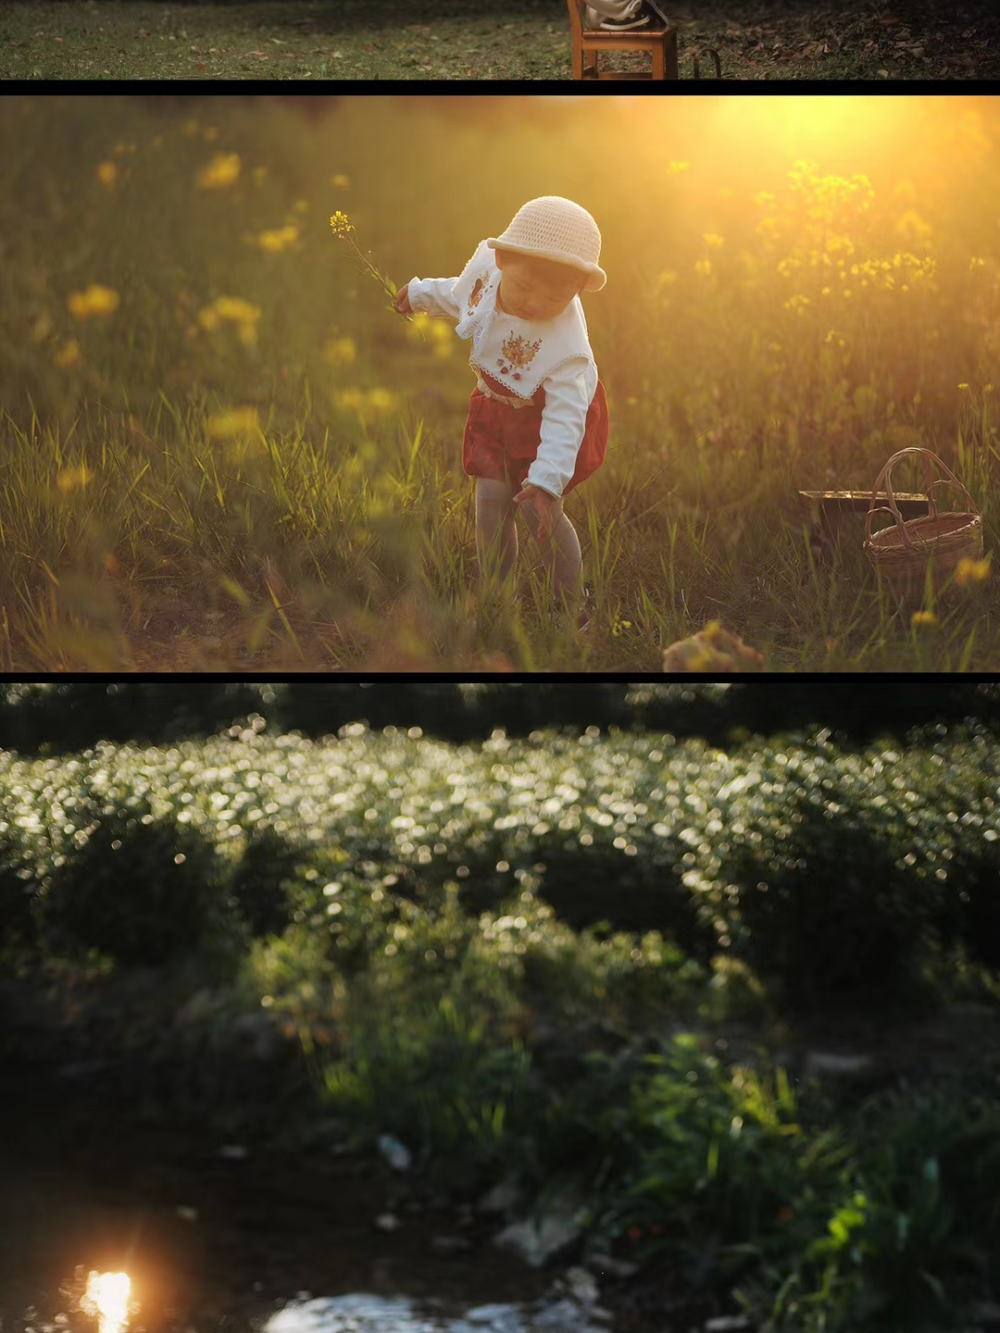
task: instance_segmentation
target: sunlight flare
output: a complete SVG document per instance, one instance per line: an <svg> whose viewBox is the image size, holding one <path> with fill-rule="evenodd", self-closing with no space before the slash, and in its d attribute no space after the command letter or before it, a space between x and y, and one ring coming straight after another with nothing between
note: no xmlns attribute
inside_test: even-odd
<svg viewBox="0 0 1000 1333"><path fill-rule="evenodd" d="M99 1318L100 1333L119 1333L127 1325L129 1314L130 1279L126 1273L100 1273L93 1271L89 1274L86 1292L81 1301L81 1311Z"/></svg>

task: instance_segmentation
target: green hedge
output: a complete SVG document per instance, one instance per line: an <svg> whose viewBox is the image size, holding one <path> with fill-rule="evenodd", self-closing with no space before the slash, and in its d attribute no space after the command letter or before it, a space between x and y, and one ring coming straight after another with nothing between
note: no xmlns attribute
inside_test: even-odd
<svg viewBox="0 0 1000 1333"><path fill-rule="evenodd" d="M164 854L175 837L170 820L199 833L224 855L228 894L252 933L269 933L309 914L317 887L343 869L368 886L390 875L386 894L420 903L454 880L469 911L496 908L527 874L576 928L602 920L637 932L657 930L705 963L716 952L732 952L793 998L901 987L924 946L958 947L988 967L997 967L997 841L1000 836L1000 750L988 734L964 731L928 736L922 744L843 751L824 733L745 747L730 754L663 736L538 734L520 741L500 736L464 747L353 726L327 742L253 732L149 749L103 743L74 757L28 760L0 753L0 788L9 853L32 878L50 912L74 899L82 922L99 898L105 913L119 894L150 895L145 851L109 874L99 852L107 830L91 845L96 884L83 883L79 846L98 810L115 811L120 821L155 819ZM74 866L78 893L66 896L64 858ZM164 890L147 913L167 912L171 897Z"/></svg>

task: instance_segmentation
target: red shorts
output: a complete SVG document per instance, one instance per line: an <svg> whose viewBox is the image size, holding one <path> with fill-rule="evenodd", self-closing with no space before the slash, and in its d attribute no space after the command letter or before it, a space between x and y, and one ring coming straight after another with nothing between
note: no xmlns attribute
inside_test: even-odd
<svg viewBox="0 0 1000 1333"><path fill-rule="evenodd" d="M536 403L524 408L516 408L486 396L477 388L471 397L463 444L463 467L467 475L505 482L520 490L539 449L543 406ZM609 430L609 413L603 385L599 382L587 415L584 438L579 451L573 477L564 489L566 495L599 468L605 459Z"/></svg>

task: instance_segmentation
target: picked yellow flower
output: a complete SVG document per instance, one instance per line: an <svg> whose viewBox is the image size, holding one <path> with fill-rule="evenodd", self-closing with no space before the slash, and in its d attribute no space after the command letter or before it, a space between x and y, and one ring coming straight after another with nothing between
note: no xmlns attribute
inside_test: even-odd
<svg viewBox="0 0 1000 1333"><path fill-rule="evenodd" d="M96 474L83 463L77 467L63 469L57 475L56 484L61 493L68 494L75 490L85 488L93 479Z"/></svg>
<svg viewBox="0 0 1000 1333"><path fill-rule="evenodd" d="M209 164L200 171L198 178L198 183L201 189L205 190L226 188L232 185L238 180L241 173L241 161L238 154L216 154Z"/></svg>
<svg viewBox="0 0 1000 1333"><path fill-rule="evenodd" d="M981 560L974 560L966 557L959 561L955 573L955 584L960 587L965 587L971 584L985 582L989 577L991 569L991 556Z"/></svg>
<svg viewBox="0 0 1000 1333"><path fill-rule="evenodd" d="M257 409L250 407L244 407L209 415L206 422L206 429L211 440L231 439L259 432L259 418Z"/></svg>
<svg viewBox="0 0 1000 1333"><path fill-rule="evenodd" d="M107 316L116 312L120 304L120 296L114 289L98 284L91 284L85 291L71 293L67 301L68 310L74 319L82 321L93 316Z"/></svg>
<svg viewBox="0 0 1000 1333"><path fill-rule="evenodd" d="M355 230L354 226L350 222L346 214L339 210L331 216L330 222L331 228L335 236L339 239L345 237Z"/></svg>
<svg viewBox="0 0 1000 1333"><path fill-rule="evenodd" d="M118 169L117 164L112 161L104 161L97 166L96 171L96 175L101 184L109 188L113 187L117 181L118 173Z"/></svg>

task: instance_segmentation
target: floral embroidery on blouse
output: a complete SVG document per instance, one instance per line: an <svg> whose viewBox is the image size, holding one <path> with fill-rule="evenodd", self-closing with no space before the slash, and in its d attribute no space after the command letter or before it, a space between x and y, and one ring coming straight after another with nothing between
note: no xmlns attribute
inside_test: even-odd
<svg viewBox="0 0 1000 1333"><path fill-rule="evenodd" d="M488 280L488 274L485 274L476 280L468 301L468 313L471 314L473 310L477 307L484 293Z"/></svg>
<svg viewBox="0 0 1000 1333"><path fill-rule="evenodd" d="M501 375L508 376L519 381L522 377L521 371L530 365L542 345L542 339L530 342L521 335L510 334L501 345L501 354L497 361Z"/></svg>

